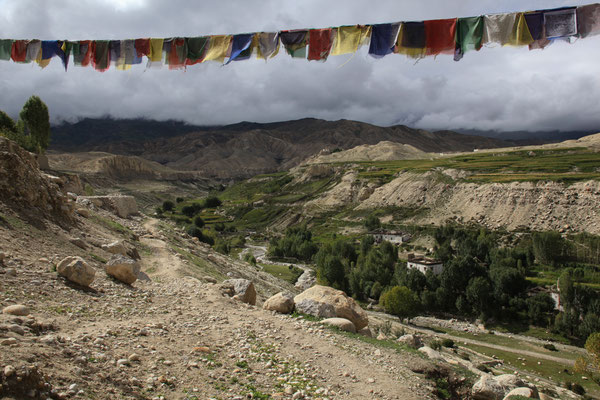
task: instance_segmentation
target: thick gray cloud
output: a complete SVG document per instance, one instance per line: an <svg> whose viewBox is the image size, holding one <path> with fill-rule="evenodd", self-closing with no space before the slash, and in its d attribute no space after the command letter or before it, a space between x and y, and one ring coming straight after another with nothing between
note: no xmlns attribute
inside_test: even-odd
<svg viewBox="0 0 600 400"><path fill-rule="evenodd" d="M378 60L368 57L365 48L355 55L332 57L325 63L292 59L283 53L268 62L253 60L223 66L213 62L193 66L182 72L136 66L128 72L110 70L101 74L89 68L72 67L65 73L58 59L42 71L36 64L22 65L0 61L0 108L15 116L30 94L38 94L49 106L54 120L110 115L119 118L145 117L159 119L179 119L198 124L234 123L242 120L264 122L309 117L358 120L384 125L399 123L429 129L565 130L600 129L600 51L600 36L570 43L557 42L543 51L530 52L525 48L487 48L467 54L458 64L448 55L416 61L395 54ZM516 1L469 0L458 2L431 0L418 2L339 0L327 1L243 0L190 2L185 0L52 0L0 0L0 37L55 39L119 39L141 37L191 36L354 24L442 18L585 4L587 1Z"/></svg>

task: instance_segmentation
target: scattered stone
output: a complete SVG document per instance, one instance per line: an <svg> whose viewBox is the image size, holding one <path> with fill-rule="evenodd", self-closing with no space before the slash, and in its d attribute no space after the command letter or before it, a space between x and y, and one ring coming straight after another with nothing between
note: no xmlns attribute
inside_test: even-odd
<svg viewBox="0 0 600 400"><path fill-rule="evenodd" d="M151 278L145 273L146 272L140 271L138 275L138 280L147 282L151 282Z"/></svg>
<svg viewBox="0 0 600 400"><path fill-rule="evenodd" d="M20 316L26 316L30 314L30 311L28 307L24 305L18 304L14 305L13 305L5 307L2 312L5 314Z"/></svg>
<svg viewBox="0 0 600 400"><path fill-rule="evenodd" d="M17 274L16 269L12 268L7 268L5 271L6 275L14 277L18 275Z"/></svg>
<svg viewBox="0 0 600 400"><path fill-rule="evenodd" d="M288 314L292 312L294 308L294 301L292 296L288 294L284 294L280 292L271 297L265 301L263 305L263 309L280 313L284 314Z"/></svg>
<svg viewBox="0 0 600 400"><path fill-rule="evenodd" d="M508 392L514 389L528 386L521 379L514 375L508 374L497 376L484 375L472 386L472 395L475 400L502 400Z"/></svg>
<svg viewBox="0 0 600 400"><path fill-rule="evenodd" d="M369 327L368 326L356 331L360 334L367 337L372 337L372 333Z"/></svg>
<svg viewBox="0 0 600 400"><path fill-rule="evenodd" d="M120 255L114 255L108 262L105 267L106 273L111 276L122 282L130 285L136 281L138 277L140 271L140 267L138 263L134 260Z"/></svg>
<svg viewBox="0 0 600 400"><path fill-rule="evenodd" d="M208 283L213 283L213 284L217 283L217 280L214 278L209 276L205 276L201 279L204 281Z"/></svg>
<svg viewBox="0 0 600 400"><path fill-rule="evenodd" d="M113 212L118 216L122 218L127 218L132 215L137 215L139 212L134 196L108 195L109 196L78 196L77 201L79 203L91 202L98 207L101 207L109 210Z"/></svg>
<svg viewBox="0 0 600 400"><path fill-rule="evenodd" d="M80 257L76 256L70 256L72 257L67 257L60 261L57 266L57 271L59 275L64 277L69 280L83 286L88 287L93 281L95 277L95 270Z"/></svg>
<svg viewBox="0 0 600 400"><path fill-rule="evenodd" d="M10 377L16 373L16 369L11 365L6 365L4 369L4 376L8 378L9 377Z"/></svg>
<svg viewBox="0 0 600 400"><path fill-rule="evenodd" d="M342 318L329 318L321 321L322 324L324 324L336 327L344 331L355 333L356 333L356 328L354 324L350 321L348 319Z"/></svg>
<svg viewBox="0 0 600 400"><path fill-rule="evenodd" d="M434 360L440 360L440 361L444 360L440 352L437 351L428 346L424 346L420 348L419 347L418 351L426 355L429 359Z"/></svg>
<svg viewBox="0 0 600 400"><path fill-rule="evenodd" d="M406 335L401 336L397 341L411 347L416 349L421 348L423 344L421 338L417 335L410 334L406 334Z"/></svg>
<svg viewBox="0 0 600 400"><path fill-rule="evenodd" d="M90 212L87 208L82 207L76 208L76 213L85 218L89 218L90 216Z"/></svg>
<svg viewBox="0 0 600 400"><path fill-rule="evenodd" d="M80 248L85 250L88 246L84 239L78 237L74 237L69 239L69 242Z"/></svg>
<svg viewBox="0 0 600 400"><path fill-rule="evenodd" d="M296 296L294 299L296 309L300 312L324 318L329 318L336 317L348 319L360 330L368 325L368 317L365 311L351 298L342 291L320 285L316 285Z"/></svg>
<svg viewBox="0 0 600 400"><path fill-rule="evenodd" d="M0 340L0 344L3 345L8 346L12 345L16 345L18 342L16 339L11 337L12 338L2 339Z"/></svg>
<svg viewBox="0 0 600 400"><path fill-rule="evenodd" d="M132 353L133 354L129 355L128 360L131 362L139 362L140 360L140 356L138 354Z"/></svg>
<svg viewBox="0 0 600 400"><path fill-rule="evenodd" d="M248 304L255 305L256 303L256 291L253 283L246 279L230 279L223 282L220 286L220 290L227 295L231 297L236 297L241 301Z"/></svg>

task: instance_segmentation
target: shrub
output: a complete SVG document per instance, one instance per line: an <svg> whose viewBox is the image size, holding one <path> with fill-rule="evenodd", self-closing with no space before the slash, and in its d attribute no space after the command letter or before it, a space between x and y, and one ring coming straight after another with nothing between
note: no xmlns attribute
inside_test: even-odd
<svg viewBox="0 0 600 400"><path fill-rule="evenodd" d="M200 216L196 216L194 220L194 225L199 228L201 228L205 226L205 222L204 221Z"/></svg>
<svg viewBox="0 0 600 400"><path fill-rule="evenodd" d="M453 340L452 339L446 338L447 339L443 339L441 343L442 346L448 348L453 348L455 344Z"/></svg>
<svg viewBox="0 0 600 400"><path fill-rule="evenodd" d="M555 345L553 344L544 344L543 347L548 350L553 351L558 351Z"/></svg>
<svg viewBox="0 0 600 400"><path fill-rule="evenodd" d="M584 395L586 391L585 390L580 384L567 381L566 383L565 381L564 387L573 392L580 395Z"/></svg>
<svg viewBox="0 0 600 400"><path fill-rule="evenodd" d="M215 244L214 249L218 252L224 254L229 254L231 249L230 245L227 241L223 240L217 240Z"/></svg>
<svg viewBox="0 0 600 400"><path fill-rule="evenodd" d="M163 212L163 209L159 206L157 207L156 207L155 211L156 215L161 216L162 216Z"/></svg>
<svg viewBox="0 0 600 400"><path fill-rule="evenodd" d="M200 241L208 244L212 246L215 243L214 238L209 235L204 234L201 229L195 226L193 226L189 228L187 232L190 236L198 238Z"/></svg>
<svg viewBox="0 0 600 400"><path fill-rule="evenodd" d="M186 206L185 205L182 209L182 213L188 217L191 218L195 215L200 211L203 209L202 205L198 203L193 203L193 204Z"/></svg>
<svg viewBox="0 0 600 400"><path fill-rule="evenodd" d="M204 206L207 208L214 208L219 207L222 203L220 199L218 197L214 196L208 196L204 201Z"/></svg>
<svg viewBox="0 0 600 400"><path fill-rule="evenodd" d="M439 351L440 350L442 346L442 342L439 340L434 340L429 343L429 347L430 347L435 350Z"/></svg>
<svg viewBox="0 0 600 400"><path fill-rule="evenodd" d="M182 197L177 197L176 200L177 203L180 203L184 201L184 198Z"/></svg>
<svg viewBox="0 0 600 400"><path fill-rule="evenodd" d="M222 223L216 223L214 226L215 231L220 232L221 232L225 231L225 225Z"/></svg>
<svg viewBox="0 0 600 400"><path fill-rule="evenodd" d="M162 209L167 212L172 211L174 208L174 204L172 201L168 200L166 201L164 201L162 205Z"/></svg>

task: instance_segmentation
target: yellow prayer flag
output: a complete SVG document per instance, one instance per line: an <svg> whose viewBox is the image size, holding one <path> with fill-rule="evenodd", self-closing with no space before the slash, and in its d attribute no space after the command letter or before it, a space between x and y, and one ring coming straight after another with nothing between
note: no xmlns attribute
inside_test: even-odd
<svg viewBox="0 0 600 400"><path fill-rule="evenodd" d="M513 46L523 46L528 45L534 42L533 38L527 25L525 17L523 13L519 13L515 22L512 33L509 40L507 44Z"/></svg>
<svg viewBox="0 0 600 400"><path fill-rule="evenodd" d="M225 58L227 55L232 39L232 35L216 35L210 37L209 45L204 58L204 61L210 60L217 61L223 63Z"/></svg>
<svg viewBox="0 0 600 400"><path fill-rule="evenodd" d="M364 26L357 25L353 26L342 26L337 28L337 30L334 42L330 55L341 55L351 53L355 53L361 45L365 44L371 32L370 26Z"/></svg>
<svg viewBox="0 0 600 400"><path fill-rule="evenodd" d="M162 61L163 45L164 39L159 39L151 38L150 41L150 50L149 61L152 62L160 62Z"/></svg>
<svg viewBox="0 0 600 400"><path fill-rule="evenodd" d="M42 51L40 47L36 61L38 64L42 69L46 67L50 64L51 58L47 59L42 59Z"/></svg>

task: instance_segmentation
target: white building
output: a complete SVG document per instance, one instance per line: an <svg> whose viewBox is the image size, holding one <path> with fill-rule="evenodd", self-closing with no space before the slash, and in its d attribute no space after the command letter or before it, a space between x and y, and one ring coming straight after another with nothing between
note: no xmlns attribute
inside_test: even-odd
<svg viewBox="0 0 600 400"><path fill-rule="evenodd" d="M407 269L416 269L425 274L429 271L431 271L436 275L442 274L443 268L443 264L441 261L426 257L422 256L415 256L409 253L409 258L407 264Z"/></svg>
<svg viewBox="0 0 600 400"><path fill-rule="evenodd" d="M381 231L372 233L373 238L376 243L380 243L384 241L387 241L393 244L398 245L410 241L412 235L404 233L393 231Z"/></svg>

